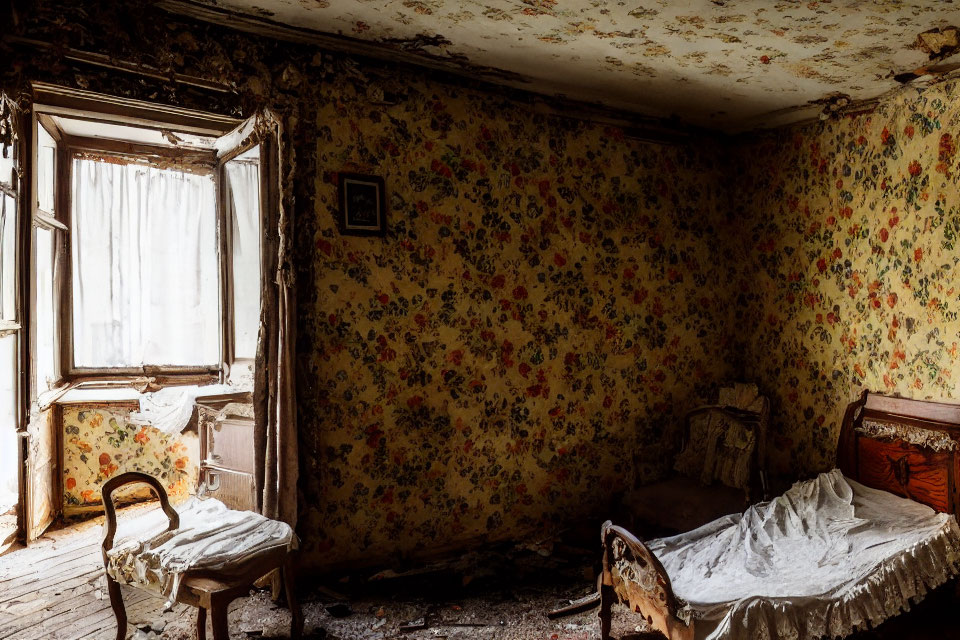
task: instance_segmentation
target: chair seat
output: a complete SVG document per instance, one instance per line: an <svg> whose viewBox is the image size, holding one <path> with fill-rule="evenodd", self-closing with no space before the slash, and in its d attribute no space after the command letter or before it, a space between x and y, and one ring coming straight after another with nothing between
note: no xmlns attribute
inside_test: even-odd
<svg viewBox="0 0 960 640"><path fill-rule="evenodd" d="M138 534L106 552L108 573L120 582L136 586L153 587L153 583L160 583L162 592L170 604L176 600L179 584L190 576L209 576L215 574L220 579L242 578L253 581L281 564L287 551L297 548L297 539L288 524L268 519L256 513L231 510L213 498L205 500L192 499L179 508L179 525L176 530L157 533L150 518L141 518L133 525ZM261 567L266 567L257 575L252 575Z"/></svg>
<svg viewBox="0 0 960 640"><path fill-rule="evenodd" d="M623 500L623 505L632 518L670 531L679 532L689 531L730 513L742 512L746 504L744 491L717 484L705 485L686 476L677 475L665 480L637 488L626 495Z"/></svg>

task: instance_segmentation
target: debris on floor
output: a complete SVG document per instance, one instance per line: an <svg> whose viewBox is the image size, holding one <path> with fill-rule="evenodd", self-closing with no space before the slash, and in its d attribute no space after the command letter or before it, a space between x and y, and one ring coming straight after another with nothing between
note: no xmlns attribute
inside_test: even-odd
<svg viewBox="0 0 960 640"><path fill-rule="evenodd" d="M330 584L304 589L300 597L306 620L305 637L312 640L585 640L598 638L599 626L596 609L549 621L547 612L595 591L595 564L600 555L575 545L551 541L530 544L506 545L488 551L467 553L455 560L363 574L353 574ZM229 618L232 639L261 638L285 638L289 628L288 610L272 602L266 592L254 592L249 598L239 600L231 607ZM167 625L163 638L173 640L190 640L193 620L186 618ZM638 620L624 609L614 623L623 633L634 632Z"/></svg>

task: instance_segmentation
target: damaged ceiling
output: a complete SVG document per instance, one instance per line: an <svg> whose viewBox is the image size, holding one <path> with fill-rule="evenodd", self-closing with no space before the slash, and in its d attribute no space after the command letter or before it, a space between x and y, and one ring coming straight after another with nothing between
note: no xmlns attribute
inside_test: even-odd
<svg viewBox="0 0 960 640"><path fill-rule="evenodd" d="M957 68L959 5L951 0L917 2L846 0L795 1L746 0L198 0L183 5L205 5L232 14L247 15L264 24L278 23L295 28L299 34L316 33L319 45L333 33L345 42L371 43L494 82L656 117L675 117L693 124L730 131L777 125L810 117L826 108L873 99L907 82Z"/></svg>

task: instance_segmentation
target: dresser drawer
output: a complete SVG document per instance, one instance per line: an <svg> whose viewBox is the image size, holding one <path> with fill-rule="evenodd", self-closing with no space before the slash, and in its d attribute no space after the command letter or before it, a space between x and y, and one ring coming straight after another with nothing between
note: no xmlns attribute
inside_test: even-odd
<svg viewBox="0 0 960 640"><path fill-rule="evenodd" d="M859 480L864 484L927 504L940 511L951 512L953 507L950 494L953 452L947 451L935 451L901 441L888 442L860 436L857 443Z"/></svg>
<svg viewBox="0 0 960 640"><path fill-rule="evenodd" d="M203 497L210 497L218 499L229 508L237 510L256 510L255 482L252 474L219 468L213 468L207 465L201 465L200 474Z"/></svg>
<svg viewBox="0 0 960 640"><path fill-rule="evenodd" d="M246 418L221 418L206 424L205 435L204 460L213 464L243 472L252 473L254 469L254 420Z"/></svg>

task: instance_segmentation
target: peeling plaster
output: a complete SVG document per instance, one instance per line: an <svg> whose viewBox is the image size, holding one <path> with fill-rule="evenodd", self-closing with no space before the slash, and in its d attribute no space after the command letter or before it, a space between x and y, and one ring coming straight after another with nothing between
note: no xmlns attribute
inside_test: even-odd
<svg viewBox="0 0 960 640"><path fill-rule="evenodd" d="M772 3L767 0L701 0L632 2L557 0L381 0L197 0L237 14L258 15L256 7L270 9L272 21L325 34L342 35L456 65L465 73L511 86L631 111L642 115L680 119L698 125L731 131L783 124L809 116L808 104L838 92L848 93L852 103L871 100L896 88L902 80L895 77L957 54L956 4L931 0L891 3L848 0ZM718 101L729 108L715 110Z"/></svg>
<svg viewBox="0 0 960 640"><path fill-rule="evenodd" d="M915 44L921 50L929 54L930 60L942 60L956 53L960 47L960 30L957 26L944 27L946 28L935 29L919 34Z"/></svg>

